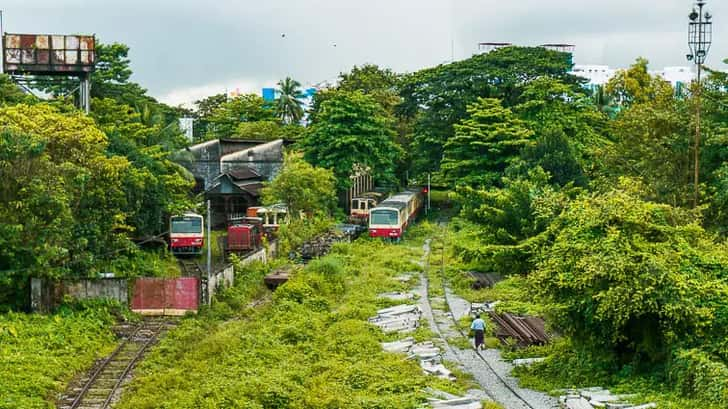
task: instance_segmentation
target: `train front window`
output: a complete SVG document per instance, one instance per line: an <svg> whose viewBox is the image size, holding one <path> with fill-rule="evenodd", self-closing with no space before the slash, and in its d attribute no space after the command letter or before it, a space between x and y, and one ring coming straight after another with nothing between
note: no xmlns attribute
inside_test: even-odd
<svg viewBox="0 0 728 409"><path fill-rule="evenodd" d="M398 212L394 210L373 210L370 215L370 225L398 225Z"/></svg>
<svg viewBox="0 0 728 409"><path fill-rule="evenodd" d="M172 220L171 227L171 233L202 233L202 220L198 218L177 218Z"/></svg>

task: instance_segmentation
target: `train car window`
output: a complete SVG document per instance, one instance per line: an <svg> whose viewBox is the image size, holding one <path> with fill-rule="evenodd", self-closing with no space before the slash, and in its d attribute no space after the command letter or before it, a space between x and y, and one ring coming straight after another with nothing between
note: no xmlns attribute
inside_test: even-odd
<svg viewBox="0 0 728 409"><path fill-rule="evenodd" d="M352 209L358 209L359 207L359 200L357 199L353 199L352 202Z"/></svg>
<svg viewBox="0 0 728 409"><path fill-rule="evenodd" d="M171 233L201 233L202 229L202 220L198 218L178 218L176 219L172 219L171 226Z"/></svg>
<svg viewBox="0 0 728 409"><path fill-rule="evenodd" d="M370 215L370 225L398 225L398 212L394 210L373 210Z"/></svg>

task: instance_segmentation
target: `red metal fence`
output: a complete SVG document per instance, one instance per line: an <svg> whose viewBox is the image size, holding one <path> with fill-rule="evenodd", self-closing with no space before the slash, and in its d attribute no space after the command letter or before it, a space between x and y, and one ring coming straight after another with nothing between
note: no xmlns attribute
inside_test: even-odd
<svg viewBox="0 0 728 409"><path fill-rule="evenodd" d="M161 278L141 278L135 279L132 302L132 311L146 315L182 315L189 311L197 312L199 301L199 279L195 277L184 277L180 278L169 279Z"/></svg>

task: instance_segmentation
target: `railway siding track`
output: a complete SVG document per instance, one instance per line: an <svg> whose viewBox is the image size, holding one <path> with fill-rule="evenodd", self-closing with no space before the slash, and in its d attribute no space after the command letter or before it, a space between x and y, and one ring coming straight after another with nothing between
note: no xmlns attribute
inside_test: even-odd
<svg viewBox="0 0 728 409"><path fill-rule="evenodd" d="M430 241L424 245L425 273L422 278L421 289L422 295L421 299L424 314L430 322L431 328L435 331L445 344L445 358L459 363L463 370L473 375L475 379L489 397L502 405L507 409L550 409L558 407L558 403L552 398L542 393L519 388L516 380L508 375L510 368L509 364L501 360L498 351L478 351L473 348L467 349L461 349L456 346L449 344L448 340L455 336L468 336L458 329L458 325L456 321L462 314L464 300L457 298L442 281L443 297L431 297L428 275L433 273L427 260L430 253ZM447 311L436 307L440 305L446 306ZM459 311L456 318L455 311Z"/></svg>
<svg viewBox="0 0 728 409"><path fill-rule="evenodd" d="M177 323L168 317L147 317L133 330L131 334L123 338L121 342L109 356L96 365L90 374L81 378L78 386L72 387L57 405L57 409L107 409L119 398L123 386L128 379L130 373L143 356L146 350L157 341L164 332Z"/></svg>

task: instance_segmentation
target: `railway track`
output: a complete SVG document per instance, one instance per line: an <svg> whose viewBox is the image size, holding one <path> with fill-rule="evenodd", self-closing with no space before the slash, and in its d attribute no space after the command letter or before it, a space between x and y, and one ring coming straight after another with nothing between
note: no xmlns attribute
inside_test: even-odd
<svg viewBox="0 0 728 409"><path fill-rule="evenodd" d="M495 370L487 358L479 351L471 345L472 351L482 363L479 367L482 375L486 378L495 380L500 387L498 393L493 390L487 390L490 388L485 388L485 392L494 400L506 405L506 408L523 409L539 409L544 406L540 404L534 404L515 389ZM450 328L454 328L461 336L467 339L469 338L468 334L464 333L459 327L452 313L446 314L449 318L449 328L445 328L443 324L435 320L436 332L442 335L448 332ZM443 276L441 281L442 285L443 297L450 311L453 311L452 305L452 301L448 296L449 292ZM426 289L428 296L428 304L430 301L430 280L426 277ZM443 339L448 347L458 359L461 354L455 353L443 335ZM427 262L426 267L426 275L432 272L431 266ZM438 219L438 224L442 227L446 228L446 223ZM442 268L444 272L444 242L443 247ZM430 251L430 247L428 243L428 252Z"/></svg>
<svg viewBox="0 0 728 409"><path fill-rule="evenodd" d="M204 277L205 274L203 269L197 261L193 260L186 260L177 258L184 277Z"/></svg>
<svg viewBox="0 0 728 409"><path fill-rule="evenodd" d="M107 409L117 400L121 393L121 389L129 374L149 347L157 341L160 335L174 324L166 317L147 317L133 331L130 335L126 336L113 352L96 366L92 373L80 380L80 385L71 389L69 394L57 405L57 409Z"/></svg>

